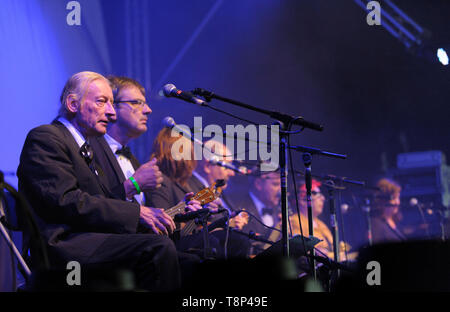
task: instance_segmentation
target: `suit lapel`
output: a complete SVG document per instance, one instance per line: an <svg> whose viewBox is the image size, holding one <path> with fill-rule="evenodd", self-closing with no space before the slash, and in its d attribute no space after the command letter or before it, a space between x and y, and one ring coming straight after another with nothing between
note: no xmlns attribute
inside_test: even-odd
<svg viewBox="0 0 450 312"><path fill-rule="evenodd" d="M60 130L63 134L66 140L65 141L68 145L69 149L71 149L74 154L78 155L78 157L82 158L80 154L80 148L77 143L75 139L66 126L61 123L56 119L51 123ZM87 168L95 178L100 186L103 192L106 196L111 197L112 193L109 190L106 183L104 173L95 156L95 150L94 153L94 159L95 167L99 175L92 172L87 163L83 160ZM87 140L87 138L84 139ZM90 139L89 142L90 144Z"/></svg>
<svg viewBox="0 0 450 312"><path fill-rule="evenodd" d="M81 156L79 152L80 148L77 143L75 139L68 129L60 122L56 119L54 120L53 120L51 124L55 126L56 128L60 130L63 135L65 139L64 141L66 142L69 148L72 152L72 153L77 154L81 159ZM85 165L89 168L87 164Z"/></svg>
<svg viewBox="0 0 450 312"><path fill-rule="evenodd" d="M184 187L179 183L178 182L174 182L175 186L181 190L184 194L191 192L193 191L188 189L190 188L188 187L189 188Z"/></svg>
<svg viewBox="0 0 450 312"><path fill-rule="evenodd" d="M207 187L197 178L193 175L189 178L188 183L188 184L192 190L192 191L197 192Z"/></svg>
<svg viewBox="0 0 450 312"><path fill-rule="evenodd" d="M130 161L134 169L136 170L140 167L140 163L137 159L133 154L131 154Z"/></svg>
<svg viewBox="0 0 450 312"><path fill-rule="evenodd" d="M108 170L107 174L116 178L116 182L111 185L121 184L125 181L125 177L121 168L117 160L110 147L106 141L103 136L95 139L96 143L98 144L100 148L99 159L103 158L103 161L107 162L111 166L105 166Z"/></svg>

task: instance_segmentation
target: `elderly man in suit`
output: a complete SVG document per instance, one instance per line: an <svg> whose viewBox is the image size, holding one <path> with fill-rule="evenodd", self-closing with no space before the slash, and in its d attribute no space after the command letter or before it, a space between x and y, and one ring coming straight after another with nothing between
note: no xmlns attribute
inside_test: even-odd
<svg viewBox="0 0 450 312"><path fill-rule="evenodd" d="M19 189L27 198L31 204L47 246L52 266L64 269L69 261L78 261L81 265L81 270L93 268L112 269L124 268L133 270L138 287L152 291L171 291L179 288L180 284L179 264L174 243L167 237L175 228L174 220L161 209L148 207L139 203L120 199L110 188L100 164L95 161L92 149L89 143L92 138L106 133L108 124L116 120L112 90L109 81L101 75L93 72L81 72L73 75L67 82L61 96L61 108L58 118L49 125L44 125L31 130L26 139L21 155L18 171ZM137 234L138 226L147 228L151 234ZM126 191L132 193L132 183ZM90 282L81 280L82 285Z"/></svg>

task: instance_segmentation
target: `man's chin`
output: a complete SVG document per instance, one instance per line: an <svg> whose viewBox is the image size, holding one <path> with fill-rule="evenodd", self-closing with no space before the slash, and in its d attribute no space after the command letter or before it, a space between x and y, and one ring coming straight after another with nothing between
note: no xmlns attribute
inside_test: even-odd
<svg viewBox="0 0 450 312"><path fill-rule="evenodd" d="M101 136L105 134L106 134L107 130L107 127L102 125L100 126L95 127L95 130L94 128L91 135L94 136Z"/></svg>

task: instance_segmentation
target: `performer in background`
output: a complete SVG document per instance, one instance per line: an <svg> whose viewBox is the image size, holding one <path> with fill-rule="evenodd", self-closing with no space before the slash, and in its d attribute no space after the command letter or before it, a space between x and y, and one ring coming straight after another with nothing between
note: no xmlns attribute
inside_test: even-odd
<svg viewBox="0 0 450 312"><path fill-rule="evenodd" d="M174 290L180 288L180 271L175 246L168 236L176 228L173 220L162 210L119 199L108 187L102 168L94 159L89 140L93 137L105 134L109 123L116 121L116 113L113 106L113 95L109 81L101 75L93 72L80 72L72 76L67 82L62 92L59 117L49 125L44 125L31 130L26 139L22 152L18 169L19 189L26 197L32 206L37 218L41 233L46 241L51 264L55 267L65 269L68 261L78 261L81 265L81 270L92 268L111 269L125 268L133 270L138 287L157 292ZM138 225L145 227L153 234L137 234ZM90 282L83 280L83 286Z"/></svg>
<svg viewBox="0 0 450 312"><path fill-rule="evenodd" d="M210 160L217 160L225 164L232 164L232 157L231 152L223 143L212 139L205 142L204 146L207 151L202 159L197 162L197 166L193 172L193 178L199 181L205 188L211 185L217 180L224 180L226 183L222 189L222 193L216 202L219 206L227 209L230 214L235 216L229 220L230 227L241 231L248 221L248 215L244 212L236 214L236 209L232 199L225 192L230 182L230 178L235 176L235 171L216 164ZM247 257L251 243L247 239L232 232L228 234L228 256L243 258ZM226 238L226 231L217 231L212 234L219 238L220 245L224 246ZM212 217L211 222L217 221L217 217Z"/></svg>
<svg viewBox="0 0 450 312"><path fill-rule="evenodd" d="M200 162L200 168L199 172L194 173L198 163L194 158L194 148L192 142L183 136L177 135L172 136L172 129L168 128L164 128L158 134L154 141L152 157L156 157L158 165L163 174L163 180L161 188L154 191L150 196L150 203L159 207L168 208L172 206L176 203L188 192L197 192L208 186L215 181L216 178L225 180L227 183L229 178L235 174L232 171L224 168L211 170L208 164ZM204 242L200 231L195 235L189 235L181 237L176 243L179 250L186 251L196 251L200 253L204 246ZM247 255L245 244L240 237L236 237L233 233L229 233L228 240L228 257L242 257ZM216 257L223 258L225 255L224 245L225 233L219 230L210 233L209 238L211 247L216 249L217 252ZM226 205L220 199L216 199L215 201L205 206L213 211L217 211L220 208ZM218 145L217 153L227 152L226 147ZM188 222L185 226L191 227L192 222ZM212 142L207 142L204 146L208 146ZM238 218L237 224L243 222ZM182 231L188 229L183 227Z"/></svg>
<svg viewBox="0 0 450 312"><path fill-rule="evenodd" d="M128 146L131 140L135 139L147 131L147 125L148 117L152 112L145 98L145 88L136 80L126 77L111 76L107 78L111 82L117 116L117 120L108 126L107 133L104 137L93 138L91 142L96 158L102 165L110 187L119 198L153 207L160 207L150 205L148 201L149 195L160 187L163 179L155 158L141 165L132 153ZM201 260L193 255L177 252L181 268L182 282L187 282L193 272L193 266ZM201 209L200 203L195 200L190 200L186 208L189 212ZM146 232L146 228L140 228L138 232Z"/></svg>
<svg viewBox="0 0 450 312"><path fill-rule="evenodd" d="M371 220L373 242L377 243L395 241L403 241L407 239L400 229L398 225L400 218L400 206L401 202L400 200L401 186L396 182L387 178L383 178L378 181L376 185L380 190L376 192L373 206Z"/></svg>
<svg viewBox="0 0 450 312"><path fill-rule="evenodd" d="M314 247L320 251L319 256L323 256L324 255L332 259L334 258L333 245L333 236L328 226L318 217L322 214L324 207L325 197L322 193L320 188L322 184L313 178L311 189L311 202L313 218L313 230L314 236L322 240ZM288 229L292 235L302 235L308 238L309 232L308 217L306 195L306 187L304 182L298 187L299 205L300 217L301 223L299 223L299 217L295 210L296 204L295 197L290 197L290 208L289 225ZM343 260L347 259L345 251L350 251L350 246L341 240L340 247L340 259ZM278 241L281 237L281 233L277 231L273 231L270 236L270 240ZM351 253L349 256L353 258L356 257L356 253ZM281 224L279 223L276 228L281 230ZM299 224L301 224L301 230L299 225Z"/></svg>
<svg viewBox="0 0 450 312"><path fill-rule="evenodd" d="M258 168L252 171L255 172L260 172L260 176L249 176L249 182L250 186L248 192L238 200L236 205L239 209L243 209L247 211L249 216L248 222L242 229L245 233L253 232L261 238L268 239L270 234L275 226L278 224L281 218L280 197L281 193L281 189L279 173L276 171L261 172ZM255 255L264 249L264 244L255 240L252 244L251 254Z"/></svg>

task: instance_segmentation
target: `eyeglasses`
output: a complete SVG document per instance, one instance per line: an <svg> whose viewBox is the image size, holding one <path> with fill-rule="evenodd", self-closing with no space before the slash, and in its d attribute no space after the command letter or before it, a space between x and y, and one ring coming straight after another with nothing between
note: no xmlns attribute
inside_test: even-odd
<svg viewBox="0 0 450 312"><path fill-rule="evenodd" d="M122 103L126 103L131 104L131 106L136 108L143 109L145 105L149 105L148 104L146 101L138 100L122 100L118 101L114 101L114 104Z"/></svg>

